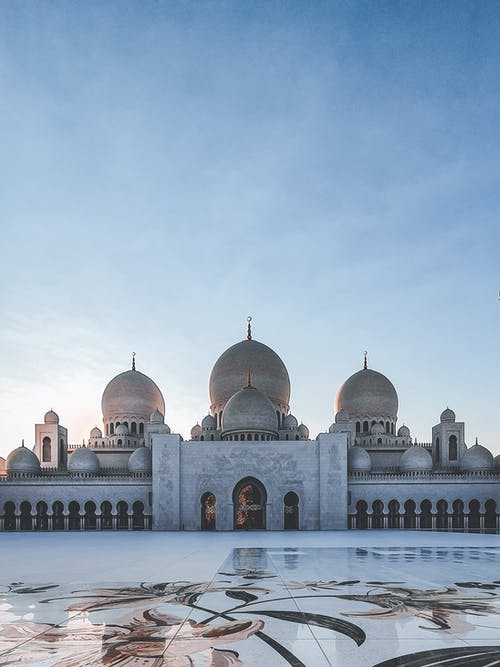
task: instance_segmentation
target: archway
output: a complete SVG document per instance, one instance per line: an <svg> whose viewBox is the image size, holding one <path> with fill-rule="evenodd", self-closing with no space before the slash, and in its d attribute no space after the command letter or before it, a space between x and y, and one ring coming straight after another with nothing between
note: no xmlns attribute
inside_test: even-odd
<svg viewBox="0 0 500 667"><path fill-rule="evenodd" d="M234 520L234 530L261 530L266 528L266 507L267 495L264 486L256 478L245 478L238 483L233 492Z"/></svg>
<svg viewBox="0 0 500 667"><path fill-rule="evenodd" d="M36 506L37 514L35 520L35 530L48 530L48 508L47 503L43 501L39 501Z"/></svg>
<svg viewBox="0 0 500 667"><path fill-rule="evenodd" d="M359 500L356 505L356 529L368 529L368 518L367 514L368 506L365 500Z"/></svg>
<svg viewBox="0 0 500 667"><path fill-rule="evenodd" d="M95 530L97 526L96 523L96 504L92 501L87 501L84 506L85 513L84 518L84 526L85 530Z"/></svg>
<svg viewBox="0 0 500 667"><path fill-rule="evenodd" d="M299 530L299 496L294 492L288 492L284 498L284 530Z"/></svg>
<svg viewBox="0 0 500 667"><path fill-rule="evenodd" d="M26 501L22 501L20 507L20 530L32 530L31 504Z"/></svg>
<svg viewBox="0 0 500 667"><path fill-rule="evenodd" d="M144 530L144 506L143 502L139 501L135 501L132 506L132 530Z"/></svg>
<svg viewBox="0 0 500 667"><path fill-rule="evenodd" d="M216 530L216 498L214 494L210 492L205 492L201 498L201 530Z"/></svg>
<svg viewBox="0 0 500 667"><path fill-rule="evenodd" d="M4 505L4 530L9 531L16 531L16 510L14 502L8 500Z"/></svg>

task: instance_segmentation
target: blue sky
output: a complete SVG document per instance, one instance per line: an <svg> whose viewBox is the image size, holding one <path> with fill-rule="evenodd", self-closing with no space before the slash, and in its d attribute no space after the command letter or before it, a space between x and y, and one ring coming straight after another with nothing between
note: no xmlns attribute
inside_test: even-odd
<svg viewBox="0 0 500 667"><path fill-rule="evenodd" d="M431 427L448 404L466 424L466 440L478 440L498 453L500 289L500 130L500 6L494 2L204 2L5 2L0 4L0 215L3 253L0 268L1 454L34 437L34 425L51 406L58 411L72 442L79 442L100 419L100 396L109 379L129 366L132 350L137 353L137 367L158 382L166 399L166 422L184 435L208 410L207 382L212 365L225 348L244 337L247 314L254 315L254 335L282 355L292 380L292 411L317 434L333 421L333 400L340 383L361 367L363 350L368 349L370 366L385 373L394 382L400 397L399 422L408 424L419 441L429 441Z"/></svg>

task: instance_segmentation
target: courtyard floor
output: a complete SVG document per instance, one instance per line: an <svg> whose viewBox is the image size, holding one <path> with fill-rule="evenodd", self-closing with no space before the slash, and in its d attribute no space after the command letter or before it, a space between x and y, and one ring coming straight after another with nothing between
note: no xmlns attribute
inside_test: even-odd
<svg viewBox="0 0 500 667"><path fill-rule="evenodd" d="M78 533L0 533L0 666L21 664L47 667L114 666L124 667L282 667L358 667L421 667L435 665L474 667L500 665L500 536L402 531L350 531L338 532L154 533L150 532Z"/></svg>

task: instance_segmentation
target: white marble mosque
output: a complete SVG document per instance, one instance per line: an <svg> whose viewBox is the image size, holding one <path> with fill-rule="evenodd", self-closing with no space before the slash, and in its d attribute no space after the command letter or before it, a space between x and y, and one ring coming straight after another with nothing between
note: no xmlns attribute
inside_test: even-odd
<svg viewBox="0 0 500 667"><path fill-rule="evenodd" d="M398 394L388 377L368 367L367 362L341 385L335 398L334 421L328 430L311 439L309 430L290 410L290 379L285 365L276 352L253 338L249 322L247 338L231 346L216 361L209 380L210 409L193 427L189 441L172 432L165 422L166 407L161 391L152 379L135 368L121 373L108 382L102 397L103 428L92 427L87 445L69 445L68 432L53 409L46 412L43 422L35 425L35 447L21 446L11 452L0 471L0 530L157 530L176 531L392 529L500 533L500 459L479 443L468 446L465 441L465 424L447 407L432 428L429 443L416 443L407 425L398 426Z"/></svg>

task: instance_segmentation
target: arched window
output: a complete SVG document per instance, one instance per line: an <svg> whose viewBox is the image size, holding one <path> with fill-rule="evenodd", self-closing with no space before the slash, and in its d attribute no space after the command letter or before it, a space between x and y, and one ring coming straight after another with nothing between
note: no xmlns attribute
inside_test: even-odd
<svg viewBox="0 0 500 667"><path fill-rule="evenodd" d="M438 437L436 437L435 446L435 454L436 462L439 463L440 459L440 438Z"/></svg>
<svg viewBox="0 0 500 667"><path fill-rule="evenodd" d="M391 434L394 435L395 428L394 423L391 423Z"/></svg>
<svg viewBox="0 0 500 667"><path fill-rule="evenodd" d="M469 515L468 524L469 532L478 533L480 532L480 505L479 501L474 499L470 501L469 506Z"/></svg>
<svg viewBox="0 0 500 667"><path fill-rule="evenodd" d="M69 512L68 526L69 530L80 530L80 508L79 503L75 501L71 501L68 506Z"/></svg>
<svg viewBox="0 0 500 667"><path fill-rule="evenodd" d="M66 462L66 456L65 443L63 438L61 438L59 442L59 463L61 464L65 464Z"/></svg>
<svg viewBox="0 0 500 667"><path fill-rule="evenodd" d="M118 439L117 441L117 445L120 446L122 446L123 442L122 439Z"/></svg>
<svg viewBox="0 0 500 667"><path fill-rule="evenodd" d="M358 420L356 423L356 433L360 433L361 431L361 424Z"/></svg>
<svg viewBox="0 0 500 667"><path fill-rule="evenodd" d="M377 440L377 444L382 444L382 438L379 437Z"/></svg>
<svg viewBox="0 0 500 667"><path fill-rule="evenodd" d="M53 530L64 530L64 507L62 501L55 501L52 506L52 526Z"/></svg>
<svg viewBox="0 0 500 667"><path fill-rule="evenodd" d="M363 432L366 433L369 431L369 426L368 421L364 421L363 424Z"/></svg>
<svg viewBox="0 0 500 667"><path fill-rule="evenodd" d="M386 421L385 425L386 433L390 433L390 425L389 421Z"/></svg>
<svg viewBox="0 0 500 667"><path fill-rule="evenodd" d="M114 424L112 423L110 423L109 427L110 431L110 435L114 435Z"/></svg>
<svg viewBox="0 0 500 667"><path fill-rule="evenodd" d="M118 420L115 424L115 428L119 428L117 427L121 424L120 423Z"/></svg>
<svg viewBox="0 0 500 667"><path fill-rule="evenodd" d="M35 530L48 530L48 508L47 503L43 501L39 501L36 506L37 514L35 520Z"/></svg>
<svg viewBox="0 0 500 667"><path fill-rule="evenodd" d="M51 441L50 437L47 436L43 438L42 443L42 461L45 462L50 462L51 460Z"/></svg>
<svg viewBox="0 0 500 667"><path fill-rule="evenodd" d="M356 529L366 529L368 525L367 516L367 507L368 509L367 503L363 500L359 500L356 505Z"/></svg>
<svg viewBox="0 0 500 667"><path fill-rule="evenodd" d="M254 478L245 478L236 485L233 492L234 522L234 529L239 530L266 529L266 508L267 496L265 488L261 482Z"/></svg>
<svg viewBox="0 0 500 667"><path fill-rule="evenodd" d="M136 422L132 422L131 425L131 434L136 434L137 432L137 424Z"/></svg>
<svg viewBox="0 0 500 667"><path fill-rule="evenodd" d="M407 500L404 505L404 529L416 529L416 503L412 500Z"/></svg>
<svg viewBox="0 0 500 667"><path fill-rule="evenodd" d="M485 520L484 524L486 533L496 533L497 514L496 501L492 499L488 499L485 504Z"/></svg>
<svg viewBox="0 0 500 667"><path fill-rule="evenodd" d="M16 527L15 504L11 501L7 501L4 505L4 531L15 531Z"/></svg>
<svg viewBox="0 0 500 667"><path fill-rule="evenodd" d="M397 500L393 499L388 504L389 513L388 511L388 528L396 529L400 527L399 523L400 519L400 504Z"/></svg>
<svg viewBox="0 0 500 667"><path fill-rule="evenodd" d="M452 503L452 511L453 509L452 518L452 530L456 532L463 532L464 528L464 504L462 500L458 499Z"/></svg>
<svg viewBox="0 0 500 667"><path fill-rule="evenodd" d="M281 428L281 418L280 413L277 409L276 411L277 423L278 429Z"/></svg>
<svg viewBox="0 0 500 667"><path fill-rule="evenodd" d="M144 530L144 504L140 501L134 501L132 508L133 512L132 525L133 530Z"/></svg>
<svg viewBox="0 0 500 667"><path fill-rule="evenodd" d="M436 526L438 530L448 530L448 503L444 499L440 499L437 503Z"/></svg>
<svg viewBox="0 0 500 667"><path fill-rule="evenodd" d="M372 504L372 528L376 529L380 529L384 527L383 523L384 515L384 506L382 500L375 500Z"/></svg>
<svg viewBox="0 0 500 667"><path fill-rule="evenodd" d="M84 528L87 530L96 530L96 504L92 501L87 501L84 506L85 513L84 520Z"/></svg>
<svg viewBox="0 0 500 667"><path fill-rule="evenodd" d="M457 436L455 435L450 435L448 444L449 446L449 455L448 457L450 461L456 461L458 457L458 453Z"/></svg>
<svg viewBox="0 0 500 667"><path fill-rule="evenodd" d="M420 507L420 530L432 530L432 504L427 498L421 502Z"/></svg>
<svg viewBox="0 0 500 667"><path fill-rule="evenodd" d="M108 423L106 423L105 426L105 435L108 436L109 434L109 430Z"/></svg>
<svg viewBox="0 0 500 667"><path fill-rule="evenodd" d="M112 504L108 501L103 501L101 504L101 530L107 530L112 529Z"/></svg>
<svg viewBox="0 0 500 667"><path fill-rule="evenodd" d="M214 494L210 492L205 492L201 498L201 530L216 530L216 498Z"/></svg>
<svg viewBox="0 0 500 667"><path fill-rule="evenodd" d="M139 424L139 434L142 435L144 434L144 424L145 423L141 422Z"/></svg>
<svg viewBox="0 0 500 667"><path fill-rule="evenodd" d="M127 429L128 430L129 425L127 421L124 421L123 424Z"/></svg>
<svg viewBox="0 0 500 667"><path fill-rule="evenodd" d="M20 530L32 530L31 504L27 501L23 501L20 506Z"/></svg>
<svg viewBox="0 0 500 667"><path fill-rule="evenodd" d="M117 505L117 530L124 530L128 529L128 504L124 501L119 501Z"/></svg>
<svg viewBox="0 0 500 667"><path fill-rule="evenodd" d="M219 428L222 428L222 411L220 411L219 414Z"/></svg>
<svg viewBox="0 0 500 667"><path fill-rule="evenodd" d="M299 530L299 496L294 492L288 492L284 498L284 530Z"/></svg>
<svg viewBox="0 0 500 667"><path fill-rule="evenodd" d="M376 420L372 420L371 424L372 428L376 423Z"/></svg>

